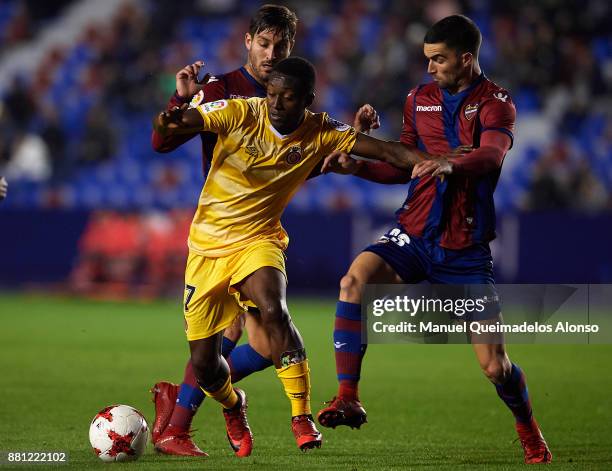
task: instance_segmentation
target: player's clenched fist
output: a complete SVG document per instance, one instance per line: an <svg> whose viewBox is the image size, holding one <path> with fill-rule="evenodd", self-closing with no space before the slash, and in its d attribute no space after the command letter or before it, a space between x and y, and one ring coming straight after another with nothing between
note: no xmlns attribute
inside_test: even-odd
<svg viewBox="0 0 612 471"><path fill-rule="evenodd" d="M341 151L334 151L326 157L321 168L321 173L327 173L332 172L342 174L355 174L363 164L363 161L359 161L353 158L346 153Z"/></svg>
<svg viewBox="0 0 612 471"><path fill-rule="evenodd" d="M366 104L359 108L354 118L354 128L359 132L369 133L370 129L378 129L380 126L380 119L375 109L369 104Z"/></svg>
<svg viewBox="0 0 612 471"><path fill-rule="evenodd" d="M176 106L169 110L163 111L156 116L153 121L153 127L159 134L163 136L171 134L179 134L195 132L201 130L202 118L198 111L194 109L188 109L188 105L185 104L180 107Z"/></svg>
<svg viewBox="0 0 612 471"><path fill-rule="evenodd" d="M179 96L185 99L190 98L194 95L197 94L208 81L210 77L210 74L206 74L202 80L198 82L198 75L203 67L204 66L204 62L200 60L188 65L179 71L176 75L176 89Z"/></svg>

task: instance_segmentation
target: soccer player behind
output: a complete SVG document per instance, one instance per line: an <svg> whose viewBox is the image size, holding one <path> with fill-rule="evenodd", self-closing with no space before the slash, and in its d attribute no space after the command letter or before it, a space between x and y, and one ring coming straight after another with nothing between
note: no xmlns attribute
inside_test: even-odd
<svg viewBox="0 0 612 471"><path fill-rule="evenodd" d="M180 70L176 76L176 92L169 101L167 110L191 102L192 107L209 102L232 98L266 97L265 87L273 66L279 61L289 56L294 45L297 23L296 14L284 6L267 4L260 7L250 21L249 28L245 35L245 46L248 52L245 66L225 74L212 77L207 76L198 83L198 75L203 65L203 61L198 61ZM187 361L181 387L165 381L157 382L152 389L155 406L155 419L152 430L152 440L157 451L168 454L194 456L207 455L195 445L189 432L193 418L205 397L196 380L191 362ZM267 347L257 340L263 337L258 333L261 328L258 315L248 312L246 319L242 316L226 330L222 343L222 350L229 363L233 382L272 365ZM163 136L154 130L152 137L153 148L159 152L170 152L199 134L202 144L202 167L206 179L218 136L213 132L206 131L183 134L169 134ZM249 343L234 348L242 333L242 321L249 331Z"/></svg>
<svg viewBox="0 0 612 471"><path fill-rule="evenodd" d="M461 146L474 147L472 152L448 158L438 158L418 163L410 174L381 163L358 163L339 153L329 157L325 167L345 173L354 172L361 177L384 183L408 183L406 201L397 213L397 225L376 244L369 246L355 259L341 282L334 331L335 356L339 389L329 406L318 412L318 421L327 428L342 425L358 427L366 421L366 413L359 400L358 389L362 359L367 347L361 343L361 300L366 283L417 283L424 280L440 284L495 284L489 243L495 236L495 213L493 195L505 155L512 145L516 110L508 93L485 77L478 63L481 34L474 22L464 16L454 15L440 20L429 29L424 38L424 51L433 82L413 88L407 95L401 141L408 146L439 154ZM534 418L524 375L521 369L509 359L503 344L481 344L472 336L473 347L483 372L494 385L499 396L514 414L518 434L524 450L526 463L547 463L553 458Z"/></svg>
<svg viewBox="0 0 612 471"><path fill-rule="evenodd" d="M310 379L308 362L302 339L287 310L284 254L289 238L280 223L280 217L291 198L325 156L336 150L381 160L409 169L424 158L423 153L396 142L384 142L356 132L352 127L334 120L325 113L314 114L307 110L314 98L315 71L312 65L302 58L287 58L276 65L268 82L266 98L223 100L198 105L195 109L177 108L160 113L154 120L154 127L161 136L204 131L215 132L218 137L208 177L204 185L190 231L184 304L186 331L194 374L201 389L223 406L228 439L237 456L248 456L252 449L252 437L246 415L247 404L245 392L233 387L228 364L221 353L222 335L245 307L258 307L261 317L263 334L278 376L291 403L292 428L298 447L302 450L320 446L322 439L312 420L310 405Z"/></svg>

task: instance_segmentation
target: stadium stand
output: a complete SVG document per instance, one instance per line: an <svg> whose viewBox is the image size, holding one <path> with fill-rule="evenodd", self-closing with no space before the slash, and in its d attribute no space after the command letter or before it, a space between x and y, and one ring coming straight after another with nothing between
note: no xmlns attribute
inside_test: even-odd
<svg viewBox="0 0 612 471"><path fill-rule="evenodd" d="M0 75L10 69L11 51L16 45L24 48L44 42L45 52L29 74L14 75L3 84L1 109L0 172L11 180L11 196L3 203L5 208L50 208L118 210L115 218L130 220L137 211L147 227L160 222L159 211L178 210L183 217L162 216L182 227L202 185L199 142L192 142L167 155L155 154L150 145L150 119L174 91L174 73L186 64L203 57L211 73L231 70L243 62L242 36L246 28L245 19L260 3L251 1L216 2L182 1L180 9L171 8L171 3L148 0L95 2L101 10L93 18L83 13L92 1L60 2L54 10L37 11L36 2L8 0L0 5L1 54ZM365 102L372 103L382 116L382 128L376 134L393 140L399 136L403 99L411 85L426 81L421 45L426 26L443 16L461 11L475 19L486 38L480 60L488 76L511 91L518 110L517 141L507 159L496 194L496 205L501 212L536 209L612 209L612 119L610 112L612 77L612 42L606 21L610 16L610 4L598 1L541 3L457 2L450 0L423 2L373 1L342 1L288 2L300 18L295 54L312 59L318 70L316 110L326 110L337 119L351 122L354 111ZM327 176L309 180L290 206L290 210L392 210L400 205L405 195L402 186L385 187L354 178ZM51 30L64 31L63 41L49 41ZM151 251L141 244L141 256L152 258ZM152 229L152 239L165 237ZM164 280L163 272L150 275ZM162 257L173 258L172 250Z"/></svg>

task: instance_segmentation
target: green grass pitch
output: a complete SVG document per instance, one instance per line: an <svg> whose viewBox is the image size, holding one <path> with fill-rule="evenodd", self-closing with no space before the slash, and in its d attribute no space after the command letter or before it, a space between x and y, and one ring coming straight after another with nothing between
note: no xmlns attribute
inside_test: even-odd
<svg viewBox="0 0 612 471"><path fill-rule="evenodd" d="M126 303L96 302L53 297L5 295L0 298L0 450L61 450L69 453L69 464L56 467L78 469L112 467L149 470L176 469L382 470L387 469L522 469L522 453L513 428L513 418L479 370L469 345L370 345L364 367L361 394L370 421L360 430L324 430L324 448L304 454L297 450L289 426L289 404L272 369L247 378L240 385L249 393L249 419L255 437L253 455L243 461L234 457L226 441L220 407L207 399L195 420L197 443L211 455L206 460L158 456L149 444L146 454L137 462L111 465L100 462L91 451L87 437L89 422L98 410L113 403L125 403L140 409L152 423L153 407L148 390L156 380L164 379L180 382L187 354L180 303L176 302ZM535 412L553 452L555 469L612 469L612 345L543 346L509 346L510 355L526 372ZM293 317L304 337L312 368L312 401L314 412L335 393L336 387L332 342L334 300L289 299ZM0 469L48 469L54 466L0 465Z"/></svg>

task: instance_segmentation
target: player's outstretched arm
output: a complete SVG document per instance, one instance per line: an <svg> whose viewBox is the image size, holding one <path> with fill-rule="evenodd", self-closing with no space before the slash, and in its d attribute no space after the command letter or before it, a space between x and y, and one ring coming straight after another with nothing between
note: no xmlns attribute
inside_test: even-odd
<svg viewBox="0 0 612 471"><path fill-rule="evenodd" d="M342 174L355 174L365 162L356 160L345 153L341 153L334 163L334 169L328 167L324 172L323 165L314 168L307 178L310 179L318 176L324 173L332 172ZM358 109L354 118L353 126L358 133L364 133L368 134L373 129L378 129L380 126L380 119L375 109L369 104L365 104Z"/></svg>
<svg viewBox="0 0 612 471"><path fill-rule="evenodd" d="M356 141L351 153L363 157L388 163L398 168L408 170L413 168L417 163L430 158L429 154L412 147L396 141L383 141L361 133L357 135Z"/></svg>
<svg viewBox="0 0 612 471"><path fill-rule="evenodd" d="M182 107L176 107L168 111L163 111L156 116L153 121L153 127L156 132L163 136L168 136L197 133L204 130L204 122L200 113L197 109L188 109L185 103Z"/></svg>
<svg viewBox="0 0 612 471"><path fill-rule="evenodd" d="M202 90L210 78L210 74L206 74L202 80L197 79L204 65L203 61L199 60L186 66L177 72L176 77L176 92L169 100L166 110L169 111L176 107L180 107L184 104L189 102L193 96ZM151 141L153 149L157 152L164 153L172 151L195 136L199 134L198 132L189 134L171 135L162 136L154 130L152 134Z"/></svg>
<svg viewBox="0 0 612 471"><path fill-rule="evenodd" d="M461 146L450 153L427 161L418 163L412 170L412 178L428 175L432 176L458 174L473 176L482 176L494 170L500 169L505 155L510 148L512 142L509 136L503 132L495 131L483 133L480 144L482 145L477 149L466 146Z"/></svg>

